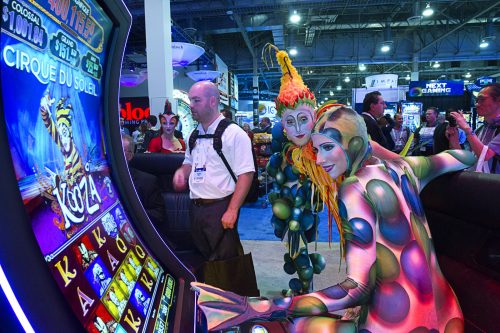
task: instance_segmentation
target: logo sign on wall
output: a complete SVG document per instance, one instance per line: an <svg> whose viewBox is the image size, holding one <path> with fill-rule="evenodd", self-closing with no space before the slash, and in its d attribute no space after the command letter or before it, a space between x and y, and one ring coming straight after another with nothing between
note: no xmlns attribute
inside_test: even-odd
<svg viewBox="0 0 500 333"><path fill-rule="evenodd" d="M125 125L131 125L138 126L142 120L146 120L150 114L149 99L148 97L135 97L133 98L120 98L120 104L121 106L120 111L120 115L125 121Z"/></svg>
<svg viewBox="0 0 500 333"><path fill-rule="evenodd" d="M378 74L380 75L375 75L369 76L365 78L365 83L367 88L394 88L398 86L398 75L394 74Z"/></svg>
<svg viewBox="0 0 500 333"><path fill-rule="evenodd" d="M496 82L496 78L492 77L481 77L477 79L475 83L476 85L481 87L486 85L491 84Z"/></svg>
<svg viewBox="0 0 500 333"><path fill-rule="evenodd" d="M410 82L409 89L409 96L413 97L430 96L458 96L463 95L464 91L464 81L441 81L435 80L433 81L414 81Z"/></svg>

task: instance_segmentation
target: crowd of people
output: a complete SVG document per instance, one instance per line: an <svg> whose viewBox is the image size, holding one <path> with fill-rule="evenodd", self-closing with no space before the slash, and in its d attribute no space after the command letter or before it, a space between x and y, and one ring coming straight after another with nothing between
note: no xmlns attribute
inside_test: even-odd
<svg viewBox="0 0 500 333"><path fill-rule="evenodd" d="M500 173L498 162L500 151L499 145L500 139L500 84L494 83L482 88L476 99L477 116L484 117L484 124L473 131L470 124L459 110L452 108L447 109L446 112L442 112L436 107L432 106L426 107L421 126L412 133L409 128L403 125L403 117L402 113L397 113L392 117L388 114L383 114L386 107L383 97L380 92L376 91L366 94L363 103L363 111L362 115L371 139L381 146L399 155L407 145L406 156L432 156L449 149L464 149L472 151L479 159L484 147L483 160L487 162L482 164L481 171L496 174Z"/></svg>

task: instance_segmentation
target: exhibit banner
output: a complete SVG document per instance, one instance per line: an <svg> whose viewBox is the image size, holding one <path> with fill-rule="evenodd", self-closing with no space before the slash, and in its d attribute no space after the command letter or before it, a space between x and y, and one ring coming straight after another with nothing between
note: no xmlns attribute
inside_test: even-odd
<svg viewBox="0 0 500 333"><path fill-rule="evenodd" d="M367 88L396 88L398 85L398 75L394 74L377 74L379 75L374 75L366 77L365 79L365 83Z"/></svg>
<svg viewBox="0 0 500 333"><path fill-rule="evenodd" d="M413 97L430 96L458 96L463 95L464 91L464 82L460 80L461 81L441 80L433 80L431 81L411 81L409 87L409 96Z"/></svg>
<svg viewBox="0 0 500 333"><path fill-rule="evenodd" d="M220 72L221 74L219 78L217 80L218 87L220 92L220 102L225 105L229 105L229 91L228 87L229 83L228 75L229 75L227 66L221 58L217 55L215 55L216 61L216 70Z"/></svg>

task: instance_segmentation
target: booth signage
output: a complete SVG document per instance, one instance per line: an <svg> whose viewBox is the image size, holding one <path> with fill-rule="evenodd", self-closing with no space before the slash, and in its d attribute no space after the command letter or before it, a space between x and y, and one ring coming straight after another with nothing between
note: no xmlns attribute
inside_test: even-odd
<svg viewBox="0 0 500 333"><path fill-rule="evenodd" d="M120 101L121 106L120 111L120 115L125 121L125 125L138 125L142 120L146 120L150 115L149 98L145 97L138 98L121 98Z"/></svg>
<svg viewBox="0 0 500 333"><path fill-rule="evenodd" d="M482 87L496 82L496 78L492 77L481 77L477 79L475 83L476 85Z"/></svg>
<svg viewBox="0 0 500 333"><path fill-rule="evenodd" d="M365 83L367 88L396 88L398 85L398 75L394 74L378 74L380 75L375 75L369 76L365 78Z"/></svg>
<svg viewBox="0 0 500 333"><path fill-rule="evenodd" d="M411 81L409 87L409 94L411 97L430 96L452 96L463 95L464 91L464 81Z"/></svg>

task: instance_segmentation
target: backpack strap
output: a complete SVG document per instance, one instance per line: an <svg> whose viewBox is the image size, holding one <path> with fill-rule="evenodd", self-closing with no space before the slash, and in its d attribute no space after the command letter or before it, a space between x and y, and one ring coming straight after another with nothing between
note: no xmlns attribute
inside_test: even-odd
<svg viewBox="0 0 500 333"><path fill-rule="evenodd" d="M191 153L194 148L196 144L196 140L198 139L199 131L197 128L195 129L194 129L190 136L188 144L189 148L189 152Z"/></svg>
<svg viewBox="0 0 500 333"><path fill-rule="evenodd" d="M218 154L221 158L224 164L229 172L235 183L237 182L237 179L227 160L222 152L222 135L225 130L229 125L234 124L235 124L232 120L225 118L221 120L216 129L213 136L213 145L214 149Z"/></svg>
<svg viewBox="0 0 500 333"><path fill-rule="evenodd" d="M230 120L225 118L220 121L215 130L214 134L210 134L200 135L198 129L195 129L191 134L189 141L190 154L194 148L196 144L197 139L213 139L213 148L221 158L223 162L230 174L235 183L237 182L237 179L222 151L222 135L227 127L232 124L237 124Z"/></svg>

